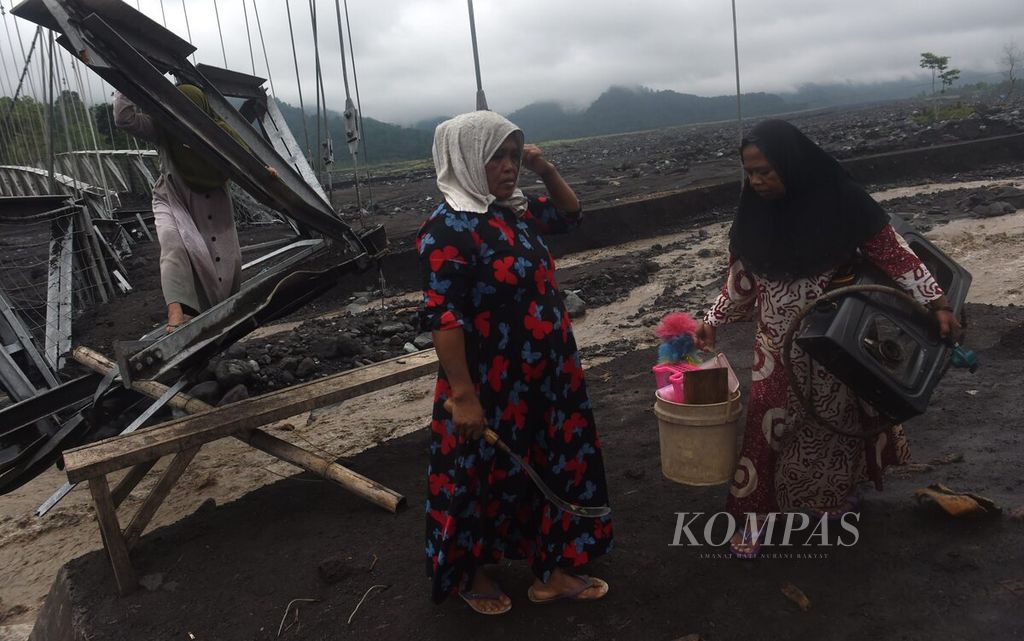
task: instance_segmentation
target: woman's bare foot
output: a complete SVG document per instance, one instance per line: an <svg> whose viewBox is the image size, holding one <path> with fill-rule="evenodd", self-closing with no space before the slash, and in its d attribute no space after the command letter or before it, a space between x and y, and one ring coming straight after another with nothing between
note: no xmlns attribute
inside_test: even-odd
<svg viewBox="0 0 1024 641"><path fill-rule="evenodd" d="M497 583L491 579L482 571L478 569L468 590L461 593L462 597L472 609L479 613L492 615L506 613L511 607L512 603L510 598L505 594Z"/></svg>
<svg viewBox="0 0 1024 641"><path fill-rule="evenodd" d="M583 601L596 600L605 596L609 589L608 584L601 580L588 577L585 578L568 573L556 567L551 574L547 583L542 582L536 578L530 589L531 601L542 602L566 598L576 601Z"/></svg>
<svg viewBox="0 0 1024 641"><path fill-rule="evenodd" d="M181 304L179 303L171 303L167 305L168 319L166 330L169 333L173 332L191 319L191 317L185 314Z"/></svg>
<svg viewBox="0 0 1024 641"><path fill-rule="evenodd" d="M734 556L741 558L756 558L760 552L760 548L762 544L765 524L767 519L761 515L757 515L757 527L756 531L750 531L749 525L749 521L744 521L731 538L730 543L730 549Z"/></svg>

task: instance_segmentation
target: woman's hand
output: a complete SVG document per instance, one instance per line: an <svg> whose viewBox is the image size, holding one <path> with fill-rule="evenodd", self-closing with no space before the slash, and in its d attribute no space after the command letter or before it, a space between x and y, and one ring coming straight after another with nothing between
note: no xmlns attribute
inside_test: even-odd
<svg viewBox="0 0 1024 641"><path fill-rule="evenodd" d="M279 178L279 173L275 168L268 165L269 166L265 166L269 178L275 180Z"/></svg>
<svg viewBox="0 0 1024 641"><path fill-rule="evenodd" d="M450 398L444 404L445 409L451 412L456 433L474 439L481 438L484 429L487 425L483 409L477 396L473 394L460 399Z"/></svg>
<svg viewBox="0 0 1024 641"><path fill-rule="evenodd" d="M531 144L524 144L522 152L522 163L525 168L537 174L542 177L553 169L554 165L544 157L542 149L539 146Z"/></svg>
<svg viewBox="0 0 1024 641"><path fill-rule="evenodd" d="M696 345L700 350L710 351L715 348L716 338L716 327L710 325L703 321L701 321L695 334L696 341Z"/></svg>
<svg viewBox="0 0 1024 641"><path fill-rule="evenodd" d="M939 333L942 338L956 342L960 338L962 329L959 320L953 312L946 309L940 309L935 312L935 316L939 327Z"/></svg>

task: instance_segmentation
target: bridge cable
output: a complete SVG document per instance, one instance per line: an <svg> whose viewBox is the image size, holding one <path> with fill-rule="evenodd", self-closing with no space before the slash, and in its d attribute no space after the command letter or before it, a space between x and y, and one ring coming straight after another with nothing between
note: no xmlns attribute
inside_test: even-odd
<svg viewBox="0 0 1024 641"><path fill-rule="evenodd" d="M346 138L353 164L354 181L359 217L361 224L365 228L362 215L362 201L361 197L358 158L359 137L358 118L358 112L352 100L349 88L345 50L345 38L343 34L342 18L340 0L335 0L337 28L338 32L343 75L343 82L346 95L344 117L346 133Z"/></svg>
<svg viewBox="0 0 1024 641"><path fill-rule="evenodd" d="M26 70L30 88L33 94L45 98L46 92L46 87L45 83L46 75L46 70L45 66L41 66L40 89L38 95L35 88L34 72L31 70L29 56L26 56L18 20L13 20L14 25ZM44 143L44 149L46 137L44 133L47 127L44 118L44 111L40 105L39 109L35 110L40 124L40 137ZM35 35L33 37L33 42L38 43L41 59L43 54L44 44L43 30L41 26L37 26Z"/></svg>
<svg viewBox="0 0 1024 641"><path fill-rule="evenodd" d="M250 56L252 72L254 77L256 74L255 60L253 50L251 34L247 8L246 4L246 0L241 0L245 24L246 28L246 32Z"/></svg>
<svg viewBox="0 0 1024 641"><path fill-rule="evenodd" d="M43 120L41 108L44 102L36 97L43 94L36 93L34 78L30 64L32 55L41 38L42 28L37 26L27 57L22 40L17 19L12 19L22 54L23 72L14 96L15 102L26 78L35 104L30 109L39 120L40 128L28 127L32 132L32 144L37 145L37 153L40 164L45 150L45 124ZM3 19L13 62L17 60L5 12Z"/></svg>
<svg viewBox="0 0 1024 641"><path fill-rule="evenodd" d="M310 147L308 129L301 86L301 81L299 71L294 37L292 20L290 10L290 0L285 1L288 20L288 24L296 79L298 90L298 97L300 105L301 118L305 142L307 158L312 161L313 159Z"/></svg>
<svg viewBox="0 0 1024 641"><path fill-rule="evenodd" d="M11 150L11 160L10 164L23 165L29 164L30 153L22 140L23 153L28 152L19 162L16 150L16 142L20 139L14 132L12 119L5 117L0 119L0 132L7 141L7 148ZM0 63L2 63L4 73L0 77L0 81L2 81L2 90L5 95L14 95L12 89L13 83L10 79L10 73L4 56L0 55ZM12 99L11 113L14 113L16 105L16 99Z"/></svg>
<svg viewBox="0 0 1024 641"><path fill-rule="evenodd" d="M184 15L186 27L188 37L190 44L192 41L192 37L189 18L186 5L185 0L181 0L182 8ZM196 57L194 51L191 55L193 65L197 64L196 63Z"/></svg>
<svg viewBox="0 0 1024 641"><path fill-rule="evenodd" d="M70 122L67 115L67 100L70 89L60 91L55 101L59 108L64 131L64 143L70 156L68 166L77 165L76 158L73 153L74 149L71 132ZM53 38L51 33L50 62L59 89L62 83L62 78L58 61L63 62L59 57L59 53L53 46ZM78 199L83 197L79 181L76 176L72 175L72 188ZM82 170L78 169L77 174L82 175ZM68 86L64 77L64 86Z"/></svg>
<svg viewBox="0 0 1024 641"><path fill-rule="evenodd" d="M219 8L218 10L217 0L213 0L213 5L214 5L216 21L221 45L224 68L227 69L226 51L225 49L223 36L219 14Z"/></svg>
<svg viewBox="0 0 1024 641"><path fill-rule="evenodd" d="M263 33L256 0L252 0L256 20L264 59L272 96L276 101L276 92L273 81L271 68L269 64L269 60Z"/></svg>
<svg viewBox="0 0 1024 641"><path fill-rule="evenodd" d="M326 166L334 164L333 141L330 132L321 60L319 51L316 0L309 0L312 27L314 42L314 49L317 95L317 139L321 149L320 160L321 171L326 177L328 195L332 190L332 179L331 170ZM328 196L328 202L333 207L331 195ZM323 127L323 137L321 140L321 119Z"/></svg>
<svg viewBox="0 0 1024 641"><path fill-rule="evenodd" d="M108 211L113 219L113 208L112 191L109 187L107 179L106 170L103 160L100 154L99 142L94 121L89 111L89 108L85 106L83 100L83 107L85 110L92 140L102 188L104 189L104 200L107 206ZM72 69L75 74L79 88L82 90L83 85L90 103L94 103L91 84L84 83L81 71L77 58L72 57Z"/></svg>
<svg viewBox="0 0 1024 641"><path fill-rule="evenodd" d="M350 58L352 66L354 87L355 91L359 133L363 151L364 169L366 173L367 179L368 202L373 204L372 181L372 177L369 164L365 134L365 130L363 124L363 113L361 106L359 87L349 17L347 0L343 0L343 4L345 12L345 19L348 38Z"/></svg>

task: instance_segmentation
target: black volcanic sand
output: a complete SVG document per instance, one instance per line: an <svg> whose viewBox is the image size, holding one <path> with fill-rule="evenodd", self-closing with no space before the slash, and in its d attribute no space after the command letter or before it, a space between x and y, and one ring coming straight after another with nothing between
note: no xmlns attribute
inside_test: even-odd
<svg viewBox="0 0 1024 641"><path fill-rule="evenodd" d="M722 548L671 547L676 512L717 512L723 504L725 487L691 488L664 480L660 473L656 420L651 409L653 351L633 352L587 371L607 464L616 531L616 550L586 569L610 582L611 592L601 604L531 605L524 597L531 576L521 562L500 569L500 580L516 604L507 616L482 618L456 599L435 607L423 571L423 538L427 432L423 430L359 454L345 464L407 495L409 507L392 516L329 484L302 475L263 487L230 504L209 508L145 536L132 557L141 575L159 575L160 586L117 599L110 567L102 551L88 554L66 565L74 616L82 638L133 641L141 639L274 640L287 604L298 597L318 600L298 603L298 619L280 639L473 639L677 639L697 632L706 639L1024 639L1024 523L1005 514L996 518L955 520L914 501L913 489L936 482L986 495L1009 510L1024 505L1021 477L1020 374L1024 365L1024 312L1019 308L969 305L969 343L983 362L976 374L951 369L940 386L929 413L906 424L916 462L963 459L921 472L890 475L885 493L866 490L859 540L852 548L790 548L789 554L828 555L824 558L763 558L753 562L724 558ZM720 331L720 346L730 356L747 391L753 326L743 323ZM785 583L796 585L811 601L810 609L803 612L780 591ZM367 597L349 625L345 623L363 595L374 584L388 587Z"/></svg>

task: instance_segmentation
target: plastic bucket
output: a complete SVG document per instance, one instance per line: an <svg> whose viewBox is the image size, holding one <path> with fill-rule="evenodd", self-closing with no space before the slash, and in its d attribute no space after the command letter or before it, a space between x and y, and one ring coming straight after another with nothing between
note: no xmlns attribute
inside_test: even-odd
<svg viewBox="0 0 1024 641"><path fill-rule="evenodd" d="M662 474L670 480L687 485L702 486L726 483L733 478L738 452L738 444L741 427L742 404L740 394L737 390L731 396L729 402L701 405L673 403L656 396L654 411L658 419Z"/></svg>

